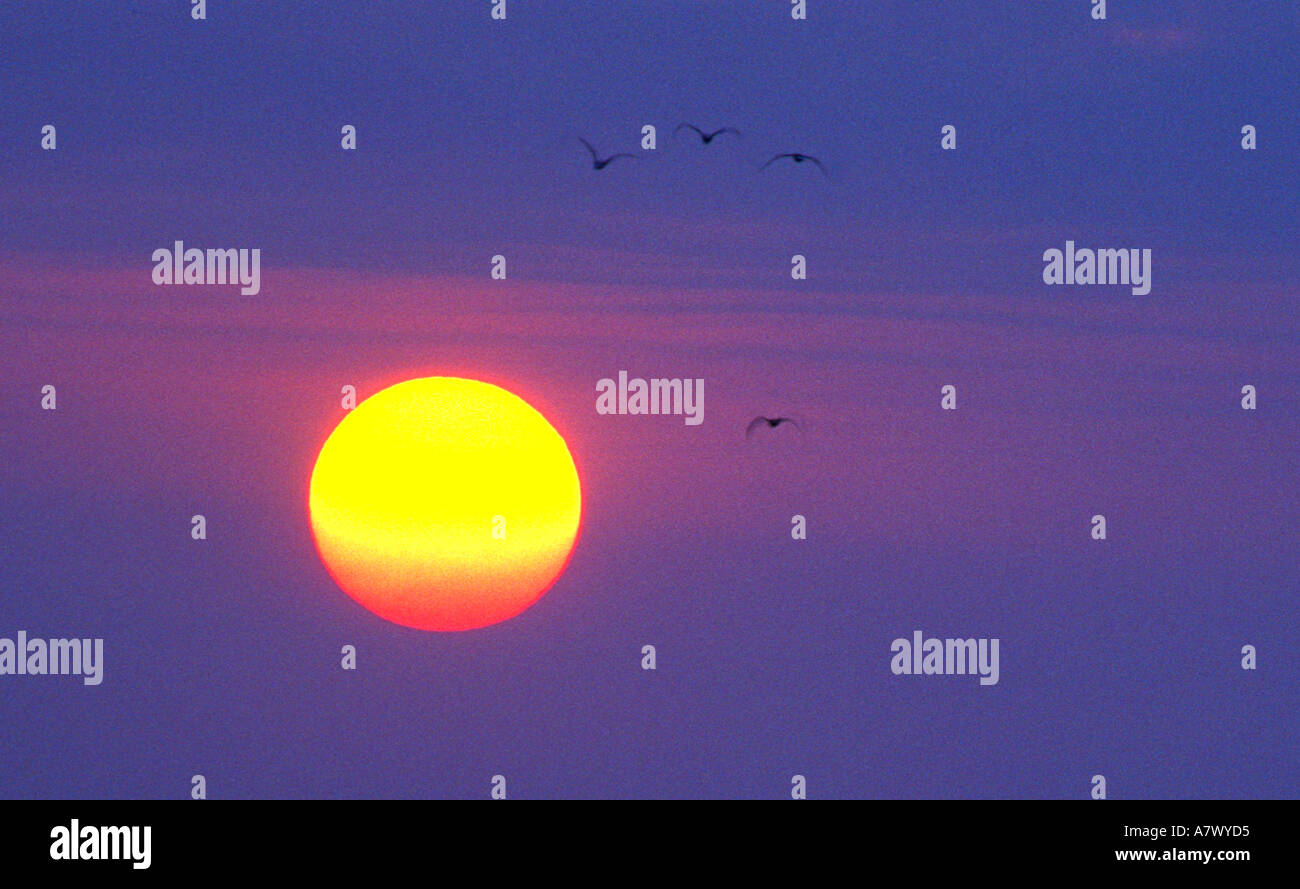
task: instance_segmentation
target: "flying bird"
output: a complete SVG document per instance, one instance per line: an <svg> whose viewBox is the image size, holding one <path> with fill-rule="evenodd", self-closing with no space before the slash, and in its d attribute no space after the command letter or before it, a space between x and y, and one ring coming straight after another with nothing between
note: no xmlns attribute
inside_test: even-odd
<svg viewBox="0 0 1300 889"><path fill-rule="evenodd" d="M765 423L767 427L774 429L783 424L789 424L793 426L802 433L802 429L794 419L787 417L779 417L771 418L760 416L754 418L748 425L746 431L747 440L757 428L762 428Z"/></svg>
<svg viewBox="0 0 1300 889"><path fill-rule="evenodd" d="M635 159L634 155L627 153L618 153L602 159L598 155L595 149L586 140L579 137L579 141L586 147L591 156L593 169L599 171L603 169L616 159L624 157Z"/></svg>
<svg viewBox="0 0 1300 889"><path fill-rule="evenodd" d="M678 126L674 132L674 136L683 129L689 129L695 132L699 137L704 145L708 145L718 136L725 133L731 133L739 136L740 132L734 128L728 127L723 127L711 132L707 133L694 125L689 123L683 123Z"/></svg>
<svg viewBox="0 0 1300 889"><path fill-rule="evenodd" d="M761 171L781 159L788 158L797 164L801 164L805 162L810 162L816 165L822 173L829 178L828 174L823 164L816 158L810 155L796 152L778 154L764 164L760 169Z"/></svg>

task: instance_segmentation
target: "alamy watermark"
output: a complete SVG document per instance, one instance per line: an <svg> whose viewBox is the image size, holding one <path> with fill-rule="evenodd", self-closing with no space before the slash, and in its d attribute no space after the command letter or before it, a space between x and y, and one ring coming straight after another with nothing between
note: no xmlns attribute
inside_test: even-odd
<svg viewBox="0 0 1300 889"><path fill-rule="evenodd" d="M626 370L619 370L617 379L603 378L596 383L596 412L602 415L618 414L684 415L686 425L699 426L704 420L704 380L687 378L653 379L629 378Z"/></svg>
<svg viewBox="0 0 1300 889"><path fill-rule="evenodd" d="M155 264L152 275L153 282L157 285L185 284L214 285L239 284L243 295L255 295L260 292L260 248L218 249L185 248L183 241L175 241L172 248L159 248L153 252L152 259Z"/></svg>
<svg viewBox="0 0 1300 889"><path fill-rule="evenodd" d="M51 860L130 860L134 869L140 870L149 869L151 862L151 826L81 826L77 819L72 819L69 826L55 826L50 833L51 843L50 854Z"/></svg>
<svg viewBox="0 0 1300 889"><path fill-rule="evenodd" d="M924 638L921 630L915 630L911 639L897 638L891 644L892 657L890 666L893 675L980 675L980 685L997 685L1000 675L999 658L1000 640L996 638L947 638Z"/></svg>
<svg viewBox="0 0 1300 889"><path fill-rule="evenodd" d="M103 638L61 639L28 638L26 631L18 631L16 639L0 638L0 675L81 675L86 686L99 686L103 680Z"/></svg>
<svg viewBox="0 0 1300 889"><path fill-rule="evenodd" d="M1046 250L1043 255L1044 264L1043 281L1049 285L1118 285L1131 286L1133 295L1148 295L1151 289L1152 249L1105 249L1076 248L1074 240L1067 240L1064 251L1054 248Z"/></svg>

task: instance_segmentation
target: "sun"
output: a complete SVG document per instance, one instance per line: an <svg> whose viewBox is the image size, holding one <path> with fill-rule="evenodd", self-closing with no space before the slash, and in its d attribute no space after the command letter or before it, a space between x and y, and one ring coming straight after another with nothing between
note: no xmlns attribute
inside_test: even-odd
<svg viewBox="0 0 1300 889"><path fill-rule="evenodd" d="M427 630L452 631L479 628L511 618L535 603L563 572L575 544L581 518L581 489L576 467L564 439L541 414L512 392L486 382L452 377L429 377L404 381L372 395L345 416L323 444L311 475L308 502L311 526L320 558L339 587L368 610L396 624Z"/></svg>

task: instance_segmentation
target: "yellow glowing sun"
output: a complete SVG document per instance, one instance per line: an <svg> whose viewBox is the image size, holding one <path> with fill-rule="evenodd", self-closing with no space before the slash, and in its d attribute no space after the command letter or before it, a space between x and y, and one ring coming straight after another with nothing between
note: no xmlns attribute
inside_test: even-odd
<svg viewBox="0 0 1300 889"><path fill-rule="evenodd" d="M543 416L516 395L489 383L453 377L428 377L398 383L364 400L339 423L321 449L310 480L309 515L318 551L331 576L346 593L375 614L401 625L429 630L465 630L489 625L515 616L537 601L562 573L573 550L581 515L581 490L576 468L565 441Z"/></svg>

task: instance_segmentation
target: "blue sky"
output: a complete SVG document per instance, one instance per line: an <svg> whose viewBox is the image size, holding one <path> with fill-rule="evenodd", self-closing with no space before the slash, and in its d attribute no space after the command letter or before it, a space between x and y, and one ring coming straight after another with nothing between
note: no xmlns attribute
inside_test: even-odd
<svg viewBox="0 0 1300 889"><path fill-rule="evenodd" d="M816 796L1083 798L1100 772L1116 797L1295 796L1294 646L1300 380L1297 320L1296 7L1265 2L1112 3L1105 23L1079 2L811 2L809 21L791 22L784 3L510 3L507 23L492 23L485 4L213 3L203 24L184 19L184 3L137 4L145 15L16 2L0 10L6 41L0 130L3 422L0 631L105 637L105 685L31 679L5 687L0 718L25 730L4 740L0 795L183 796L201 772L216 796L484 796L491 774L506 773L516 796L783 796L798 772ZM305 515L305 482L347 382L364 394L410 376L444 373L490 378L527 397L567 437L582 475L587 516L573 563L544 599L514 620L471 634L426 634L383 623L336 590L314 553ZM180 238L196 246L262 248L260 295L152 287L150 253ZM1154 250L1153 293L1044 287L1041 254L1066 242ZM594 383L617 372L707 379L706 423L696 430L668 417L598 417ZM913 632L1002 639L1002 681L890 675L889 642ZM659 127L659 149L595 174L578 139L635 153L645 123ZM745 443L743 427L757 413L797 415L807 435ZM670 133L681 120L743 131L706 147ZM831 176L794 165L757 170L772 153L798 150L823 158ZM36 411L41 385L58 383L59 411ZM1091 542L1087 519L1107 513L1112 538ZM940 385L959 387L958 413L938 411ZM210 540L189 541L188 517L207 514ZM1259 386L1260 411L1238 408L1243 383ZM358 646L358 673L337 668L342 644ZM809 281L789 279L794 252L809 256ZM638 669L644 643L660 647L656 673ZM342 124L358 126L358 152L339 150ZM490 256L509 259L507 282L487 279ZM58 151L38 150L43 124L58 126ZM789 539L793 513L809 517L809 540ZM941 125L958 127L958 151L939 150ZM1239 669L1245 643L1261 650L1259 671ZM1259 150L1240 150L1245 123L1259 127Z"/></svg>

